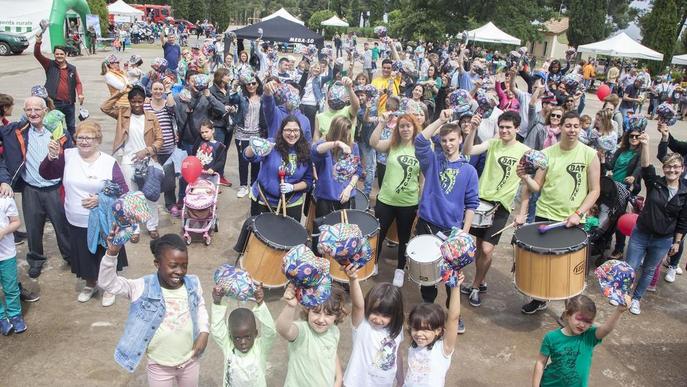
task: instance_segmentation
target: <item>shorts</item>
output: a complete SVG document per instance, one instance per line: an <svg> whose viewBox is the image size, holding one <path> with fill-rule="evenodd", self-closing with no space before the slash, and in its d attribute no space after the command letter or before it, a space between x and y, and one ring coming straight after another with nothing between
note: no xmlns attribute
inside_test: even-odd
<svg viewBox="0 0 687 387"><path fill-rule="evenodd" d="M499 231L505 227L509 217L510 213L500 204L494 215L492 225L486 228L477 228L471 227L470 234L478 238L495 246L497 245L500 239L502 233L492 236L494 234Z"/></svg>

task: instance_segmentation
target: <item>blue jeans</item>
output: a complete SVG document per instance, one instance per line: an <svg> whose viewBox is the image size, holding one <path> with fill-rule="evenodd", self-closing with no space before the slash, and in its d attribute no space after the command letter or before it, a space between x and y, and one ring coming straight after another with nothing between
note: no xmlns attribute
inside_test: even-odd
<svg viewBox="0 0 687 387"><path fill-rule="evenodd" d="M0 300L0 318L10 318L21 315L20 291L18 283L17 266L16 257L14 257L6 260L0 261L0 283L3 289L6 306Z"/></svg>
<svg viewBox="0 0 687 387"><path fill-rule="evenodd" d="M662 237L654 236L641 231L636 226L631 235L626 254L626 262L637 272L641 264L642 271L633 294L633 299L640 300L645 291L653 278L656 267L660 261L668 252L671 246L672 240L672 236Z"/></svg>
<svg viewBox="0 0 687 387"><path fill-rule="evenodd" d="M56 110L60 111L65 115L65 119L68 131L73 139L75 132L75 103L66 103L59 101L54 101L55 106Z"/></svg>
<svg viewBox="0 0 687 387"><path fill-rule="evenodd" d="M361 155L365 166L365 170L364 193L369 196L371 192L374 182L376 167L376 151L368 144L362 141L358 144L359 146Z"/></svg>
<svg viewBox="0 0 687 387"><path fill-rule="evenodd" d="M536 205L539 198L540 194L539 192L535 192L531 193L528 206L528 210L527 223L532 223L535 221L536 211Z"/></svg>

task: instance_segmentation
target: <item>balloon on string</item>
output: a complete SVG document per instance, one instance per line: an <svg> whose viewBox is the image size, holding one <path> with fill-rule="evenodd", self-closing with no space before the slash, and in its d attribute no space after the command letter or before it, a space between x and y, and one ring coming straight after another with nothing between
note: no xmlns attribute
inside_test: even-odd
<svg viewBox="0 0 687 387"><path fill-rule="evenodd" d="M195 156L187 156L182 162L181 173L183 178L190 184L195 182L202 172L202 165L199 159Z"/></svg>
<svg viewBox="0 0 687 387"><path fill-rule="evenodd" d="M607 96L608 97L611 93L611 90L609 86L605 84L602 84L597 90L596 94L598 99L603 102Z"/></svg>
<svg viewBox="0 0 687 387"><path fill-rule="evenodd" d="M620 217L617 223L617 228L623 235L628 236L632 235L632 231L636 224L639 215L634 213L626 213Z"/></svg>

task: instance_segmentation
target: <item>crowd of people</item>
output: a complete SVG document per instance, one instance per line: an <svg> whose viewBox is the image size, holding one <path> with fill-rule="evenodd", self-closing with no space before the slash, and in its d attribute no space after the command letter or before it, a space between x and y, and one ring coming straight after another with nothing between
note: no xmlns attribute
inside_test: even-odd
<svg viewBox="0 0 687 387"><path fill-rule="evenodd" d="M46 72L45 86L35 86L24 104L22 117L11 123L13 97L0 94L2 153L0 164L0 277L6 301L0 308L0 329L4 335L28 329L22 317L13 233L21 226L13 192L21 192L28 247L29 277L38 279L45 263L43 236L46 219L52 223L60 253L74 274L85 282L76 299L87 303L100 290L102 306L114 305L117 295L130 299L130 312L114 357L118 364L131 373L145 356L151 386L198 385L199 359L211 336L224 353L223 385L266 385L266 363L277 332L290 343L286 386L444 385L458 336L467 329L460 315L462 293L473 308L488 302L488 273L504 227L542 221L564 222L567 228L583 227L593 233L589 218L608 219L606 178L615 193L637 196L644 180L644 204L628 243L617 233L611 257L624 260L641 273L628 305L621 304L602 326L593 326L597 306L583 294L566 301L562 327L545 335L533 372L533 385L587 385L593 348L613 330L625 309L638 316L644 292L653 290L664 259L668 262L667 282L675 281L687 225L687 184L682 178L687 144L671 136L667 122L659 121L662 176L651 165L646 119L640 113L643 93L656 105L667 100L683 105L677 86L666 90L663 75L652 80L632 67L615 76L612 64L606 81L613 93L604 99L603 109L584 116L586 89L592 86L593 63L551 60L537 68L524 51L505 55L462 44L421 44L411 47L384 36L359 48L355 36L334 36L333 47L297 46L292 55L282 55L272 42L240 42L230 33L188 48L181 48L173 31L162 31L163 53L146 71L141 57L108 55L102 63L102 78L111 96L99 106L115 127L112 153L101 150L103 128L81 111L76 125L76 101L83 105L84 91L76 67L66 61L64 48L55 47L53 60L41 54L41 38L37 37L34 55ZM212 289L213 306L209 319L198 277L189 274L187 245L179 235L158 233L160 210L150 190L163 195L168 216L179 216L188 184L175 167L186 155L197 155L207 176L217 174L221 185L231 187L227 170L238 169L238 199L248 196L250 217L272 211L285 201L286 214L299 222L310 206L316 218L353 206L356 195L372 196L380 230L375 255L381 259L386 236L396 227L396 263L392 283L378 283L364 295L354 265L345 268L352 307L348 310L343 289L333 285L331 296L319 307L299 309L294 286L287 286L280 314L274 322L259 287L254 309L239 308L228 313L222 288ZM420 286L423 303L412 307L406 320L401 289L406 285L406 245L413 235L450 233L456 228L472 234L478 245L473 278L446 286L446 309L434 303L440 290L435 286ZM125 249L112 243L113 229L106 244L92 243L89 214L102 208L103 193L144 190L152 217L145 223L157 272L131 281L116 274L128 265ZM353 351L346 363L338 357L339 325L349 314L353 328ZM530 150L542 151L548 161L547 167L530 172L517 162ZM484 228L471 227L482 202L496 207L492 224ZM548 300L533 299L521 309L528 316L548 308ZM151 188L140 175L142 167L166 183ZM52 128L58 111L64 119L66 133L57 137ZM406 332L412 338L408 352L399 350ZM226 158L233 141L238 160ZM139 227L129 243L141 241ZM239 242L234 249L243 254L246 244ZM37 301L39 296L26 292L26 300ZM381 268L373 261L375 276Z"/></svg>

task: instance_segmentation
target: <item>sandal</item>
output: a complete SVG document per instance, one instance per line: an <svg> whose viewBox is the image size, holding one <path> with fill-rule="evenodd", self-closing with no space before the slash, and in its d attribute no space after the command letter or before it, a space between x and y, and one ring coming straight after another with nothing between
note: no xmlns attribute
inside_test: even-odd
<svg viewBox="0 0 687 387"><path fill-rule="evenodd" d="M140 238L140 234L133 234L130 240L131 243L135 244L139 242Z"/></svg>
<svg viewBox="0 0 687 387"><path fill-rule="evenodd" d="M150 238L154 240L158 239L160 236L158 231L156 230L150 230L149 233Z"/></svg>

